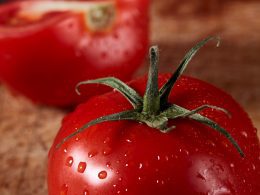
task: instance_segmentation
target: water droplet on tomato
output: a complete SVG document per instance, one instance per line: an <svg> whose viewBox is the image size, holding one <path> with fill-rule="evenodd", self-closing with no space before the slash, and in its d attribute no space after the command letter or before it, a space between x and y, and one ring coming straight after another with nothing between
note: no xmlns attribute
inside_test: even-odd
<svg viewBox="0 0 260 195"><path fill-rule="evenodd" d="M101 179L105 179L107 176L107 172L105 171L101 171L100 173L99 171L98 177Z"/></svg>
<svg viewBox="0 0 260 195"><path fill-rule="evenodd" d="M66 160L66 164L65 162L66 166L71 167L73 164L73 160L74 162L73 157L69 156Z"/></svg>
<svg viewBox="0 0 260 195"><path fill-rule="evenodd" d="M88 157L91 158L97 155L99 153L96 151L92 151L88 153Z"/></svg>
<svg viewBox="0 0 260 195"><path fill-rule="evenodd" d="M80 173L84 173L85 170L87 166L86 162L80 162L78 165L78 169L76 170Z"/></svg>
<svg viewBox="0 0 260 195"><path fill-rule="evenodd" d="M243 131L241 133L246 139L248 136L247 132Z"/></svg>
<svg viewBox="0 0 260 195"><path fill-rule="evenodd" d="M131 143L132 143L132 140L128 139L126 139L126 142Z"/></svg>
<svg viewBox="0 0 260 195"><path fill-rule="evenodd" d="M84 190L83 193L83 195L89 195L89 191L88 190Z"/></svg>
<svg viewBox="0 0 260 195"><path fill-rule="evenodd" d="M76 136L75 141L79 141L79 137L77 137Z"/></svg>
<svg viewBox="0 0 260 195"><path fill-rule="evenodd" d="M142 163L139 163L139 169L142 169L143 165Z"/></svg>
<svg viewBox="0 0 260 195"><path fill-rule="evenodd" d="M233 168L234 166L233 162L232 164L231 162L230 167Z"/></svg>
<svg viewBox="0 0 260 195"><path fill-rule="evenodd" d="M158 154L157 158L158 162L160 160L160 156Z"/></svg>
<svg viewBox="0 0 260 195"><path fill-rule="evenodd" d="M111 153L112 149L111 148L107 148L103 150L103 155L109 155Z"/></svg>
<svg viewBox="0 0 260 195"><path fill-rule="evenodd" d="M185 153L188 157L189 155L189 151L188 150L184 150Z"/></svg>
<svg viewBox="0 0 260 195"><path fill-rule="evenodd" d="M204 176L199 173L197 173L196 177L203 180L206 180Z"/></svg>
<svg viewBox="0 0 260 195"><path fill-rule="evenodd" d="M67 154L67 149L66 148L63 150L65 154L66 152Z"/></svg>
<svg viewBox="0 0 260 195"><path fill-rule="evenodd" d="M120 194L122 192L119 190L118 189L117 194Z"/></svg>
<svg viewBox="0 0 260 195"><path fill-rule="evenodd" d="M110 142L110 138L108 137L107 136L103 142L105 144L109 143Z"/></svg>
<svg viewBox="0 0 260 195"><path fill-rule="evenodd" d="M106 167L110 168L111 167L111 163L109 162L107 162L106 165Z"/></svg>
<svg viewBox="0 0 260 195"><path fill-rule="evenodd" d="M127 163L126 162L125 167L128 167L130 165Z"/></svg>
<svg viewBox="0 0 260 195"><path fill-rule="evenodd" d="M121 176L118 180L118 181L122 181L122 177Z"/></svg>
<svg viewBox="0 0 260 195"><path fill-rule="evenodd" d="M252 164L252 169L255 170L256 168L254 164Z"/></svg>
<svg viewBox="0 0 260 195"><path fill-rule="evenodd" d="M67 195L68 189L68 185L67 184L63 184L61 188L60 195Z"/></svg>

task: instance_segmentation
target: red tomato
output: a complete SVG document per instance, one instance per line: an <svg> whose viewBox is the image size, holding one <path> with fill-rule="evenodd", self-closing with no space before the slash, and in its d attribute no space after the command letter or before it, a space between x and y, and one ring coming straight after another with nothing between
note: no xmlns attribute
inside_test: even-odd
<svg viewBox="0 0 260 195"><path fill-rule="evenodd" d="M93 98L77 107L76 111L66 117L49 153L48 170L48 181L49 195L65 194L70 195L79 194L102 195L126 194L141 195L176 194L180 195L197 194L215 194L257 195L260 191L260 157L260 147L255 128L245 112L229 95L213 86L202 81L193 78L182 76L176 83L172 92L169 97L169 102L191 110L205 104L213 105L224 108L230 112L231 118L219 110L208 109L202 110L200 114L207 117L216 122L228 131L238 143L246 157L241 157L231 142L218 132L200 123L185 118L169 121L177 127L166 133L138 122L129 120L119 121L111 121L98 124L92 126L64 142L58 149L54 147L85 124L100 117L132 109L131 105L122 95L115 91ZM140 94L144 94L147 79L145 77L129 82L130 86ZM159 75L159 82L160 87L168 80L170 75Z"/></svg>
<svg viewBox="0 0 260 195"><path fill-rule="evenodd" d="M81 98L77 96L74 89L76 84L82 80L90 79L107 76L115 76L125 80L130 79L133 74L141 64L147 51L148 39L148 0L118 0L114 1L86 1L88 2L70 1L65 2L59 1L27 1L7 4L0 7L0 79L13 90L21 93L36 102L60 106L65 106L74 104L90 96L103 93L105 88L101 87L99 89L88 87L86 93Z"/></svg>

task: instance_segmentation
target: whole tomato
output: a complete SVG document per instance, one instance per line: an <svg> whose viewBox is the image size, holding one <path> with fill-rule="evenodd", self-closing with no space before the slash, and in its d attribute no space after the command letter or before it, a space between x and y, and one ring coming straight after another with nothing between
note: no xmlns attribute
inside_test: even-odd
<svg viewBox="0 0 260 195"><path fill-rule="evenodd" d="M0 79L13 90L21 93L35 102L59 106L65 106L77 103L91 96L103 93L105 89L104 87L97 88L87 87L87 93L80 97L76 95L74 88L77 83L82 80L91 79L107 76L115 76L123 80L128 80L142 63L148 46L148 12L149 0L135 0L131 1L125 0L105 1L21 1L0 6Z"/></svg>
<svg viewBox="0 0 260 195"><path fill-rule="evenodd" d="M77 107L76 111L64 118L61 128L49 152L48 169L48 181L49 195L65 194L70 195L78 194L103 195L127 194L134 195L157 195L161 194L165 195L176 194L180 195L211 194L255 195L260 193L260 146L256 131L246 113L229 95L213 86L202 81L190 77L180 76L190 59L202 45L210 39L206 39L189 52L173 76L167 75L159 75L158 82L161 88L159 92L157 83L156 70L152 67L148 77L148 87L146 87L146 77L134 80L129 83L130 88L115 78L106 78L80 83L102 83L116 88L120 93L115 91L94 97ZM155 50L151 49L152 64L157 64L152 54ZM122 95L127 96L128 102ZM143 98L138 94L145 94ZM169 93L172 87L173 91Z"/></svg>

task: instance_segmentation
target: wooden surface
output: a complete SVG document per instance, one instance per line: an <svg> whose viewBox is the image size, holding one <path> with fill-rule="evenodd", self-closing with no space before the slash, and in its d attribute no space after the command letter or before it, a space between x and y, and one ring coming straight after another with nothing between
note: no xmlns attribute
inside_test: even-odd
<svg viewBox="0 0 260 195"><path fill-rule="evenodd" d="M212 10L205 10L208 12L202 15L197 9L188 9L180 12L175 11L175 7L180 6L165 0L166 1L153 1L152 11L151 40L153 44L159 45L161 54L160 58L161 72L169 71L175 67L189 48L196 42L209 35L219 35L222 39L222 43L220 48L216 48L213 43L205 47L195 58L186 73L193 76L209 82L223 89L232 95L248 112L255 126L260 130L260 24L259 20L260 16L260 2L256 1L231 1L231 3L222 5ZM12 96L4 86L0 86L0 174L0 195L47 195L46 175L47 153L53 139L59 128L61 119L66 113L66 111L48 107L34 105L24 98L16 96ZM147 67L142 67L136 75L141 75L146 71Z"/></svg>

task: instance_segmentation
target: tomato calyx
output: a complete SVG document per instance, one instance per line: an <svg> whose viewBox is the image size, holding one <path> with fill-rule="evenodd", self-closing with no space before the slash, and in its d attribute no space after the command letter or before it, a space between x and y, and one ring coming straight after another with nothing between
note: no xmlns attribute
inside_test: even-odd
<svg viewBox="0 0 260 195"><path fill-rule="evenodd" d="M80 96L79 86L87 84L102 84L111 87L121 93L133 106L133 110L129 110L109 115L103 116L93 120L79 128L79 129L63 139L56 147L58 148L69 139L88 128L96 124L108 121L131 120L143 123L164 133L171 131L176 127L174 126L168 126L169 119L170 120L181 118L190 119L198 122L212 128L220 133L228 139L243 158L244 154L237 142L233 138L230 133L214 121L198 113L202 110L209 108L215 110L221 111L227 115L230 116L229 112L222 108L212 105L203 105L191 110L185 108L175 104L169 103L168 98L176 82L182 74L190 61L200 48L204 46L209 40L217 40L217 47L219 44L219 38L215 37L208 37L197 44L188 52L168 81L159 90L158 83L158 66L159 56L158 47L154 46L150 48L150 66L148 76L148 80L144 97L142 97L132 88L117 78L109 77L99 79L83 81L77 84L76 91Z"/></svg>

